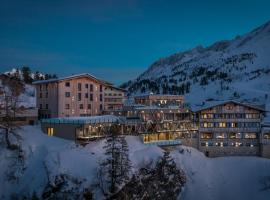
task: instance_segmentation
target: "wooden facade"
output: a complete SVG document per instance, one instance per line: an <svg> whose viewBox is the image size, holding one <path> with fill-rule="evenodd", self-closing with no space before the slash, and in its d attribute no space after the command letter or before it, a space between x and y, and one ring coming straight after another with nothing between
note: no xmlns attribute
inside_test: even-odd
<svg viewBox="0 0 270 200"><path fill-rule="evenodd" d="M212 157L216 156L231 155L260 155L260 149L261 125L263 109L233 101L229 101L214 106L203 109L199 111L199 149L207 155Z"/></svg>

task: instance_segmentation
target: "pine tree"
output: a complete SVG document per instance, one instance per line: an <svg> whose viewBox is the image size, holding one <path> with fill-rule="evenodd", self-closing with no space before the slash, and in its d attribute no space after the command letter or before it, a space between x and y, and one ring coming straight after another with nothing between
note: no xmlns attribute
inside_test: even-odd
<svg viewBox="0 0 270 200"><path fill-rule="evenodd" d="M113 194L119 189L121 185L127 181L129 177L130 163L128 156L128 146L126 142L125 137L116 135L119 133L118 127L114 124L110 129L110 135L107 136L104 147L105 151L106 159L100 163L100 167L99 178L100 186L104 194L107 195Z"/></svg>
<svg viewBox="0 0 270 200"><path fill-rule="evenodd" d="M32 79L30 75L31 73L31 72L30 68L26 66L25 66L21 68L22 73L24 82L27 83L32 83Z"/></svg>

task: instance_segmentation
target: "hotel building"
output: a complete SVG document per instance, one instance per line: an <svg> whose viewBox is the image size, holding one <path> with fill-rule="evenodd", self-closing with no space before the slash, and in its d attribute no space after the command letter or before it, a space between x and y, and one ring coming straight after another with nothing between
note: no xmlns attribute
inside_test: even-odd
<svg viewBox="0 0 270 200"><path fill-rule="evenodd" d="M198 149L206 154L206 155L211 157L227 155L260 155L261 131L261 124L263 116L264 109L253 105L241 103L236 101L227 101L222 103L221 103L204 108L198 111L199 117L199 145Z"/></svg>
<svg viewBox="0 0 270 200"><path fill-rule="evenodd" d="M34 82L36 87L37 97L37 105L39 109L39 118L46 118L67 117L90 116L103 114L102 113L104 109L114 109L116 104L116 106L121 107L123 104L124 94L124 90L116 87L112 85L89 74L79 74L71 76L57 79L53 79L41 81ZM109 88L113 88L114 92L117 93L117 105L113 98L109 99L106 97L111 93L108 92Z"/></svg>

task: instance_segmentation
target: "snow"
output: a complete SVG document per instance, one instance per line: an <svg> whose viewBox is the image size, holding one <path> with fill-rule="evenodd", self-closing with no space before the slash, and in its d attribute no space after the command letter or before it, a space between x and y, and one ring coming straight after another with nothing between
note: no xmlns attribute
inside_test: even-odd
<svg viewBox="0 0 270 200"><path fill-rule="evenodd" d="M85 124L107 123L119 123L124 120L123 119L123 118L117 116L111 115L102 115L100 116L79 117L71 117L55 118L43 119L42 122L45 123L60 123Z"/></svg>
<svg viewBox="0 0 270 200"><path fill-rule="evenodd" d="M74 142L54 137L50 137L42 133L39 126L25 126L17 132L22 136L22 147L25 157L25 170L22 175L18 180L18 182L11 182L6 180L5 177L6 172L12 163L10 159L7 159L9 151L1 149L0 156L0 199L7 199L7 196L13 193L22 194L29 194L35 190L40 195L47 182L47 170L51 179L58 174L64 173L80 179L85 180L85 185L89 186L89 185L94 184L97 172L98 163L104 158L104 152L103 148L104 140L93 141L84 147L76 145ZM130 148L130 159L132 162L134 169L150 163L162 154L162 150L157 147L146 147L137 136L127 136L127 141Z"/></svg>
<svg viewBox="0 0 270 200"><path fill-rule="evenodd" d="M263 177L270 176L270 160L257 157L229 157L207 158L200 152L194 149L185 147L184 149L188 149L192 152L190 153L186 151L184 154L180 154L178 150L173 151L172 154L176 161L178 166L183 168L187 175L187 184L181 198L186 200L199 199L204 200L218 199L222 200L231 199L253 199L260 200L269 199L270 195L270 190L266 191L262 191L263 186L260 181L261 181Z"/></svg>
<svg viewBox="0 0 270 200"><path fill-rule="evenodd" d="M18 106L22 106L26 108L35 108L36 106L36 92L35 87L29 84L25 84L25 91L21 94L19 95L18 102ZM4 90L8 93L10 91L8 87L4 87ZM2 86L2 81L0 79L0 88L4 86Z"/></svg>
<svg viewBox="0 0 270 200"><path fill-rule="evenodd" d="M42 133L39 126L24 126L18 132L22 139L21 143L25 159L24 168L15 181L8 181L6 178L6 172L10 170L11 166L15 166L12 160L12 153L4 148L2 143L0 145L1 149L0 154L0 199L9 199L8 195L15 193L20 195L29 194L35 190L39 196L48 181L47 173L50 179L59 174L64 173L84 181L84 186L88 186L95 183L98 164L104 157L104 152L103 148L104 140L93 141L84 147L78 146L73 142L55 137L50 137ZM263 200L269 199L270 191L261 191L262 186L260 181L263 177L270 176L270 159L266 159L258 157L231 157L207 158L200 152L195 149L186 147L174 147L172 154L179 168L183 169L187 176L187 183L180 198L186 200L193 199L210 200L221 199L219 200L232 199L256 199ZM156 146L148 146L144 145L139 136L125 136L129 147L129 155L132 165L133 172L146 165L154 164L157 159L163 154L163 150ZM186 149L183 154L179 152L180 148Z"/></svg>

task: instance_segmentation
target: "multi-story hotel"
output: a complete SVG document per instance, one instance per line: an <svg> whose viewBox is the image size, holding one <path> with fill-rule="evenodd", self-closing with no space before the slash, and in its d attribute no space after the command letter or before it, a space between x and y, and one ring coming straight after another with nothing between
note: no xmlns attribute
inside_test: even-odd
<svg viewBox="0 0 270 200"><path fill-rule="evenodd" d="M104 109L114 109L114 106L110 105L116 105L120 107L123 105L124 94L124 90L116 87L112 85L89 74L80 74L71 76L57 79L53 79L33 82L36 86L37 98L37 105L39 109L39 118L63 117L86 116L98 115L102 114ZM106 95L109 95L108 88L113 88L114 92L117 93L117 105L114 99L108 99Z"/></svg>
<svg viewBox="0 0 270 200"><path fill-rule="evenodd" d="M132 101L127 101L123 105L124 95L124 90L115 87L88 74L84 74L55 80L37 82L37 104L40 105L40 114L48 118L53 117L55 118L42 120L42 128L45 133L69 139L82 140L87 140L105 136L108 132L108 128L113 124L117 126L120 134L140 135L144 144L169 145L177 145L181 144L194 147L203 152L209 157L232 155L260 155L266 157L270 157L270 125L265 125L262 129L262 121L265 110L261 107L231 100L202 108L194 113L184 101L184 97L176 95L147 95L135 96ZM94 115L108 114L101 116ZM85 116L80 118L77 116Z"/></svg>
<svg viewBox="0 0 270 200"><path fill-rule="evenodd" d="M262 115L265 110L260 107L248 104L244 104L236 101L227 101L208 107L204 108L198 111L199 117L199 149L207 155L210 156L233 155L260 155L261 128Z"/></svg>

